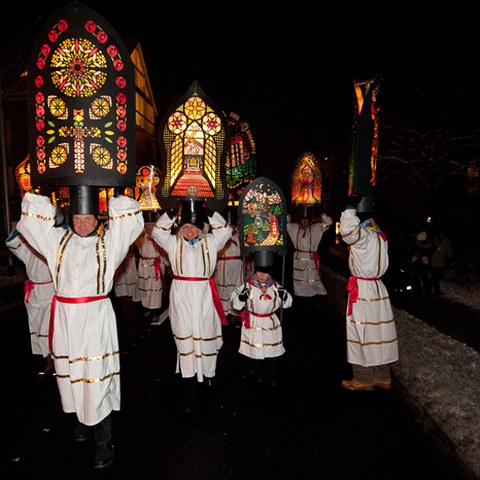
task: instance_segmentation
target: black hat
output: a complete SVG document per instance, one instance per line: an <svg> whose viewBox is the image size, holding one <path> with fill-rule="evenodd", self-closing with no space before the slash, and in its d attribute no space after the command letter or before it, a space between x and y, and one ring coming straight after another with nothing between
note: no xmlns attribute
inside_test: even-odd
<svg viewBox="0 0 480 480"><path fill-rule="evenodd" d="M73 215L77 214L92 215L98 217L99 211L99 198L98 189L95 187L83 185L81 186L73 186L69 187L70 197L70 214Z"/></svg>
<svg viewBox="0 0 480 480"><path fill-rule="evenodd" d="M312 216L313 207L310 205L300 205L298 208L298 217L299 219L306 218L310 220L311 220Z"/></svg>
<svg viewBox="0 0 480 480"><path fill-rule="evenodd" d="M206 213L206 209L202 201L186 200L188 201L181 201L180 220L179 226L182 226L186 224L193 224L202 231L204 227L206 222L208 222L208 218Z"/></svg>
<svg viewBox="0 0 480 480"><path fill-rule="evenodd" d="M142 213L144 220L145 223L156 223L156 222L158 218L158 214L157 210L143 210Z"/></svg>
<svg viewBox="0 0 480 480"><path fill-rule="evenodd" d="M269 250L258 250L254 252L254 271L256 272L258 271L270 274L272 274L274 262L273 251Z"/></svg>

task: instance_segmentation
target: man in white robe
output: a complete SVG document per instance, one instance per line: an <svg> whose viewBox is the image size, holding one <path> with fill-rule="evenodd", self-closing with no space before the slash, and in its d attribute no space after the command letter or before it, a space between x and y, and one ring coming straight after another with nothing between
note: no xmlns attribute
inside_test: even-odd
<svg viewBox="0 0 480 480"><path fill-rule="evenodd" d="M295 296L312 298L318 295L326 295L327 292L321 280L320 269L320 257L318 253L318 248L324 233L329 229L333 222L331 217L322 212L319 222L312 223L309 217L305 216L299 219L299 223L294 222L290 222L290 216L287 216L287 231L295 249L293 256L293 284Z"/></svg>
<svg viewBox="0 0 480 480"><path fill-rule="evenodd" d="M372 391L377 387L385 389L391 389L391 364L398 360L398 343L395 323L388 292L381 278L387 270L389 264L387 239L369 213L356 215L356 207L361 197L349 197L348 206L341 214L340 231L342 238L349 246L349 266L351 274L347 287L349 293L346 317L347 359L352 366L353 380L342 380L342 387L349 390L359 390Z"/></svg>
<svg viewBox="0 0 480 480"><path fill-rule="evenodd" d="M54 372L54 368L48 342L51 306L54 293L54 289L52 277L45 258L29 245L23 236L18 231L15 227L6 241L6 245L15 256L24 263L27 279L25 283L24 293L25 295L24 301L28 318L31 346L33 355L41 355L44 361L43 369L38 372L37 377L42 378Z"/></svg>
<svg viewBox="0 0 480 480"><path fill-rule="evenodd" d="M166 272L169 265L168 257L165 252L152 238L152 232L155 222L146 222L144 231L137 240L136 245L139 253L138 276L138 288L142 305L146 309L144 313L146 317L151 317L151 323L158 323L164 296L167 290Z"/></svg>
<svg viewBox="0 0 480 480"><path fill-rule="evenodd" d="M115 272L124 259L131 245L142 231L144 223L138 202L125 196L110 199L108 208L109 216L108 227L100 235L97 230L98 221L96 216L91 214L73 214L73 231L54 227L55 209L48 197L26 193L22 203L22 214L16 228L33 247L45 257L52 275L55 291L49 341L55 366L63 410L67 413L75 413L79 423L75 432L75 439L81 442L89 438L93 425L97 445L94 468L104 468L113 462L113 445L111 441L111 412L120 410L120 365L118 337L115 313L108 294L112 289Z"/></svg>
<svg viewBox="0 0 480 480"><path fill-rule="evenodd" d="M240 312L233 307L230 297L232 292L239 286L244 284L243 271L243 262L241 253L239 236L237 227L232 224L232 237L218 255L216 268L214 273L214 277L225 314L231 326L240 327L241 323L239 318Z"/></svg>
<svg viewBox="0 0 480 480"><path fill-rule="evenodd" d="M223 344L222 329L222 320L223 310L213 277L217 259L217 254L231 237L233 229L217 211L209 219L212 233L204 234L202 224L183 223L176 235L170 233L176 218L176 211L164 213L157 221L152 233L154 240L164 249L168 256L173 275L169 298L169 314L172 331L177 349L176 373L180 373L182 378L182 408L187 414L194 409L197 398L197 382L211 383L216 372L217 356Z"/></svg>

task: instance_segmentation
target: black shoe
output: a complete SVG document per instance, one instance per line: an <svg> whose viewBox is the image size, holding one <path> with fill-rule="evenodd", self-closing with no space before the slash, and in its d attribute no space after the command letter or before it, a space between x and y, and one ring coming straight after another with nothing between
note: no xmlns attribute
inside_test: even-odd
<svg viewBox="0 0 480 480"><path fill-rule="evenodd" d="M97 445L97 447L94 464L94 469L99 469L104 468L112 464L114 459L114 446L110 443L106 443L108 444L103 444Z"/></svg>
<svg viewBox="0 0 480 480"><path fill-rule="evenodd" d="M81 423L79 423L76 428L75 430L74 437L75 441L79 442L83 442L89 439L91 435L91 427L88 426Z"/></svg>

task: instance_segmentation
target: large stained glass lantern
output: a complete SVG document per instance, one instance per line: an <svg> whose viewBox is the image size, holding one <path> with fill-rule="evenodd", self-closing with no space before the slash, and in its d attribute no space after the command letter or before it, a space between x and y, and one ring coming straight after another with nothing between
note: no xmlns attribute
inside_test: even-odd
<svg viewBox="0 0 480 480"><path fill-rule="evenodd" d="M159 125L159 139L162 161L161 169L163 176L159 199L161 205L164 210L174 207L180 202L189 202L197 204L207 204L210 209L221 211L225 209L228 199L225 178L225 155L228 142L228 128L224 115L206 95L195 80L185 94L167 111Z"/></svg>
<svg viewBox="0 0 480 480"><path fill-rule="evenodd" d="M47 21L37 38L30 57L29 70L29 145L32 180L34 185L64 186L81 191L71 192L71 198L85 199L88 194L98 197L97 187L126 187L135 185L136 162L135 88L134 70L128 51L120 37L110 24L89 7L79 2L74 1L57 10Z"/></svg>
<svg viewBox="0 0 480 480"><path fill-rule="evenodd" d="M349 163L348 195L359 194L364 197L356 210L362 212L373 212L374 188L376 184L376 177L379 134L379 114L378 100L380 85L382 78L380 74L371 79L353 82L353 116L352 139L352 152Z"/></svg>
<svg viewBox="0 0 480 480"><path fill-rule="evenodd" d="M235 112L230 112L225 114L229 128L230 137L229 142L229 147L226 154L226 182L229 194L228 206L238 206L239 199L245 187L258 176L258 169L256 157L256 148L252 132L248 123L244 120Z"/></svg>
<svg viewBox="0 0 480 480"><path fill-rule="evenodd" d="M306 152L298 158L294 166L291 176L291 204L301 210L305 210L321 203L322 199L322 177L319 159L315 155L310 152Z"/></svg>
<svg viewBox="0 0 480 480"><path fill-rule="evenodd" d="M240 245L243 257L247 257L249 253L254 252L256 266L273 266L273 252L284 256L287 250L286 217L287 211L285 198L281 189L272 181L263 177L258 177L249 184L243 191L239 201L238 210Z"/></svg>

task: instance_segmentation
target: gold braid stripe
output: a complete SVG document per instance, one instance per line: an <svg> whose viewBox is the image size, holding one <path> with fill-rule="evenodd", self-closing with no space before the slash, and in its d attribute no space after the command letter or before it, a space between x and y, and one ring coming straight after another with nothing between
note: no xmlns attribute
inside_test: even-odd
<svg viewBox="0 0 480 480"><path fill-rule="evenodd" d="M380 342L373 342L361 343L360 341L352 340L347 339L347 343L352 343L357 344L361 346L380 345L393 343L397 341L397 337L394 338L394 339L386 341Z"/></svg>
<svg viewBox="0 0 480 480"><path fill-rule="evenodd" d="M58 249L59 253L58 252L56 271L56 279L55 283L58 287L58 282L60 269L63 261L63 256L66 248L73 236L73 232L67 231L66 231L62 238L61 238Z"/></svg>
<svg viewBox="0 0 480 480"><path fill-rule="evenodd" d="M381 321L377 322L365 322L348 320L347 322L348 324L367 325L379 326L382 325L390 324L394 322L394 319L390 319L390 320Z"/></svg>
<svg viewBox="0 0 480 480"><path fill-rule="evenodd" d="M283 341L278 342L273 344L263 344L265 343L259 344L255 344L245 341L247 340L242 339L241 342L252 347L256 347L260 348L267 347L275 347L283 344Z"/></svg>
<svg viewBox="0 0 480 480"><path fill-rule="evenodd" d="M102 382L114 376L120 375L120 372L114 372L110 374L100 378L93 379L89 379L81 378L75 380L71 380L69 381L73 384L78 383L80 382L89 384ZM66 378L62 376L61 376L61 378Z"/></svg>
<svg viewBox="0 0 480 480"><path fill-rule="evenodd" d="M219 230L227 227L227 223L226 223L224 224L223 224L219 226L211 226L211 229L214 230Z"/></svg>
<svg viewBox="0 0 480 480"><path fill-rule="evenodd" d="M109 220L118 220L127 217L136 215L141 213L142 212L139 208L139 210L132 212L131 212L116 216L109 216Z"/></svg>
<svg viewBox="0 0 480 480"><path fill-rule="evenodd" d="M106 354L102 356L88 357L80 357L73 359L69 360L70 365L71 364L79 362L80 362L101 361L105 359L105 358L112 357L116 355L119 355L119 351L113 351L115 352L106 353ZM66 358L64 357L55 357L58 358Z"/></svg>
<svg viewBox="0 0 480 480"><path fill-rule="evenodd" d="M55 216L51 217L46 217L42 215L29 212L24 212L22 211L21 215L24 216L28 216L40 219L46 221L55 221Z"/></svg>

